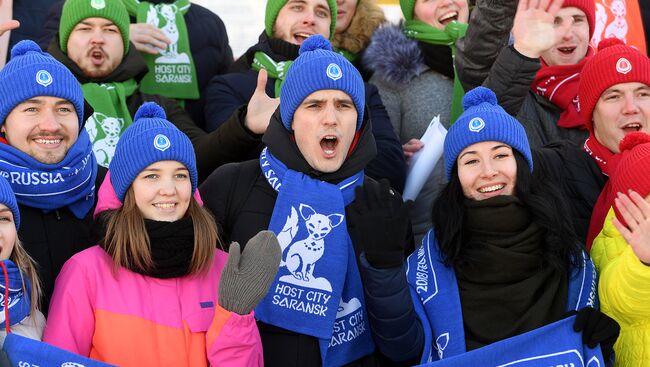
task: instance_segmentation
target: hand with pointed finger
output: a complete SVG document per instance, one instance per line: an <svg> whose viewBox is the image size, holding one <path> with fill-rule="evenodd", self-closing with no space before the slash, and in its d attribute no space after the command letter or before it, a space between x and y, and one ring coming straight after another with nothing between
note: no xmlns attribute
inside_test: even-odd
<svg viewBox="0 0 650 367"><path fill-rule="evenodd" d="M268 77L267 70L261 69L258 74L257 83L255 90L248 103L245 121L245 126L252 132L256 134L264 134L270 121L271 117L281 103L279 98L272 98L267 95L265 91Z"/></svg>
<svg viewBox="0 0 650 367"><path fill-rule="evenodd" d="M234 242L230 245L228 261L222 270L218 290L219 305L229 311L242 315L249 314L266 294L275 277L278 270L281 256L281 249L275 234L270 231L261 231L250 239L241 253L239 243Z"/></svg>
<svg viewBox="0 0 650 367"><path fill-rule="evenodd" d="M392 189L387 179L382 179L378 182L368 179L364 184L355 189L355 200L348 208L349 221L352 239L356 246L361 246L370 265L376 268L390 268L402 265L404 260L404 250L410 230L409 210L412 205L412 201L403 202L401 195Z"/></svg>
<svg viewBox="0 0 650 367"><path fill-rule="evenodd" d="M5 32L18 28L21 24L16 20L7 20L9 21L0 22L0 36L2 36Z"/></svg>
<svg viewBox="0 0 650 367"><path fill-rule="evenodd" d="M630 190L629 195L622 193L618 193L614 203L618 212L622 215L625 225L614 216L613 223L639 259L644 264L650 266L650 204L640 195L636 192Z"/></svg>
<svg viewBox="0 0 650 367"><path fill-rule="evenodd" d="M562 6L564 0L519 0L512 30L512 35L514 39L514 48L523 55L532 58L539 58L543 52L553 47L560 40L556 34L555 25L555 17Z"/></svg>
<svg viewBox="0 0 650 367"><path fill-rule="evenodd" d="M619 335L620 327L616 321L602 312L590 307L585 307L577 312L573 328L577 332L582 332L582 340L588 347L593 348L600 344L601 350L605 361L609 360L612 353L614 352L613 347Z"/></svg>
<svg viewBox="0 0 650 367"><path fill-rule="evenodd" d="M164 51L171 42L164 32L151 24L145 23L131 23L129 29L129 41L133 43L138 51L154 55L159 54L161 50Z"/></svg>

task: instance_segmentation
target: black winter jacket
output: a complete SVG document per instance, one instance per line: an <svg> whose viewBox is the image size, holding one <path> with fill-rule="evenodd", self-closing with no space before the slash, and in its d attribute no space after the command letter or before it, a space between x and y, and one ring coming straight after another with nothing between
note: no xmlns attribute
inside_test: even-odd
<svg viewBox="0 0 650 367"><path fill-rule="evenodd" d="M225 26L223 22L216 14L201 6L193 3L184 16L187 28L191 52L195 66L200 96L199 100L186 100L185 109L197 126L204 128L204 123L205 89L212 78L216 75L226 73L233 62L233 56ZM58 31L62 8L65 1L58 1L50 10L39 43L42 49L46 49L52 39ZM172 3L174 0L148 0L152 4L164 3ZM131 18L131 23L136 23L135 18Z"/></svg>
<svg viewBox="0 0 650 367"><path fill-rule="evenodd" d="M216 170L199 188L206 207L213 212L219 224L221 240L225 245L235 241L244 246L248 240L260 231L268 228L278 193L268 184L261 171L259 160L251 160L241 163L227 164ZM363 283L373 337L381 351L380 343L388 344L400 353L394 353L393 358L410 359L403 365L410 365L417 362L422 345L421 328L414 312L404 273L401 269L372 269L361 255L361 249L354 245ZM359 161L369 161L373 153L372 136L369 132L367 118L356 150L337 172L325 174L314 171L301 156L296 145L288 137L276 139L284 130L277 111L263 139L272 149L273 145L283 147L273 153L290 168L334 184L356 172ZM263 345L265 366L317 366L322 364L319 350L318 339L307 335L299 334L268 324L258 322ZM385 356L377 352L351 364L357 366L396 365ZM392 328L405 331L399 338L387 341L374 333L375 327L381 330ZM348 227L355 224L348 221Z"/></svg>
<svg viewBox="0 0 650 367"><path fill-rule="evenodd" d="M40 280L43 288L43 298L41 302L41 310L46 317L56 278L65 262L75 254L96 244L97 239L91 232L93 220L94 205L83 219L79 219L66 207L47 212L40 209L19 204L21 219L21 225L18 234L22 244L30 256L36 261ZM98 171L95 183L95 205L97 201L97 192L107 172L104 167L98 166Z"/></svg>
<svg viewBox="0 0 650 367"><path fill-rule="evenodd" d="M260 38L260 43L250 48L231 68L234 72L225 75L215 76L207 88L205 112L206 130L212 130L217 128L222 124L235 116L242 116L242 106L245 107L253 94L257 83L257 72L250 68L254 52L260 50L265 52L275 60L281 61L297 57L298 46L276 39L270 39L263 34ZM376 179L385 178L389 179L391 186L402 192L406 175L406 166L400 143L393 129L387 112L382 102L376 87L366 82L365 86L367 111L369 111L378 154L374 160L368 165L366 172L369 176ZM276 80L269 78L266 87L266 93L270 96L275 96L274 85ZM259 149L254 154L259 155ZM239 121L242 126L244 121Z"/></svg>
<svg viewBox="0 0 650 367"><path fill-rule="evenodd" d="M134 116L138 108L146 101L153 101L160 105L165 110L167 119L187 135L192 142L197 158L197 168L200 182L219 166L225 163L241 160L240 156L258 146L258 139L234 118L219 129L209 133L196 126L185 110L179 107L175 101L158 95L144 94L137 91L128 97L126 103L131 116ZM146 64L138 51L131 47L121 63L110 75L100 79L90 79L84 75L81 69L65 54L60 49L57 36L51 42L48 51L51 55L70 69L80 83L95 82L122 82L132 78L140 80L146 72Z"/></svg>

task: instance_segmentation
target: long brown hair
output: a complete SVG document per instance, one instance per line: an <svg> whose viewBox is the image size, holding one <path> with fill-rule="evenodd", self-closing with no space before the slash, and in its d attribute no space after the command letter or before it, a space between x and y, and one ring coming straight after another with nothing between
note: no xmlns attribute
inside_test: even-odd
<svg viewBox="0 0 650 367"><path fill-rule="evenodd" d="M103 242L105 251L112 257L115 266L114 270L120 267L147 273L155 266L152 259L150 240L145 225L143 216L136 204L135 195L131 186L125 196L123 206L118 209L111 211L108 215L106 231ZM192 195L186 215L192 219L194 232L194 247L192 259L190 265L190 274L194 274L207 271L211 266L218 237L215 220L212 215L195 200Z"/></svg>
<svg viewBox="0 0 650 367"><path fill-rule="evenodd" d="M34 316L39 309L39 304L41 292L41 285L36 266L36 262L31 258L22 245L22 244L17 236L12 253L9 258L17 267L21 272L24 275L31 281L31 290L30 299L31 303L30 308L30 315ZM23 291L27 294L27 288L23 278L22 285Z"/></svg>

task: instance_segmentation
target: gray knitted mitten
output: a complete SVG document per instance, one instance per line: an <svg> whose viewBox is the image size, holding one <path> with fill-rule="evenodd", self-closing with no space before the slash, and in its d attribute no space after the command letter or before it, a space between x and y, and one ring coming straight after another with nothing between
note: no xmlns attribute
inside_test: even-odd
<svg viewBox="0 0 650 367"><path fill-rule="evenodd" d="M275 277L278 270L281 257L281 249L275 234L270 231L261 231L250 239L241 253L240 246L237 242L233 242L230 246L228 261L221 273L218 292L219 304L225 309L243 315L249 314L266 294Z"/></svg>

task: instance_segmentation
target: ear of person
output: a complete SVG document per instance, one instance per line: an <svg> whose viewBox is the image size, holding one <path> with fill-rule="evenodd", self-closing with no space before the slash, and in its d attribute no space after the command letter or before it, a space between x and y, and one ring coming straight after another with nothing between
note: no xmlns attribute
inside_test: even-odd
<svg viewBox="0 0 650 367"><path fill-rule="evenodd" d="M281 256L280 246L274 233L270 231L261 231L248 241L242 252L239 243L234 242L230 245L228 261L222 271L219 283L218 296L219 305L229 311L242 315L249 314L266 294L275 277L278 270Z"/></svg>
<svg viewBox="0 0 650 367"><path fill-rule="evenodd" d="M402 196L391 188L387 179L381 179L380 181L368 180L362 185L355 189L356 199L349 207L348 213L352 239L354 244L361 247L370 265L376 268L390 268L402 265L404 260L404 249L406 244L410 226L409 211L412 205L412 201L403 202Z"/></svg>

